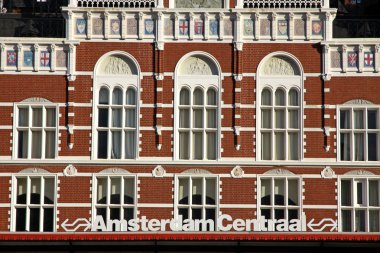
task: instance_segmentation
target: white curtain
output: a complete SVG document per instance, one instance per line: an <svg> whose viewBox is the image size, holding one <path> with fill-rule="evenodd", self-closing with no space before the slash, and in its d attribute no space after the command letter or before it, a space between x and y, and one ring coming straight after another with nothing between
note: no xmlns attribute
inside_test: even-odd
<svg viewBox="0 0 380 253"><path fill-rule="evenodd" d="M265 89L262 91L261 104L264 105L268 106L272 105L271 100L271 93L269 89Z"/></svg>
<svg viewBox="0 0 380 253"><path fill-rule="evenodd" d="M23 127L27 127L29 124L28 119L29 121L29 108L19 108L19 117L18 126Z"/></svg>
<svg viewBox="0 0 380 253"><path fill-rule="evenodd" d="M134 108L130 108L126 109L126 127L135 128L137 124L136 123L136 109Z"/></svg>
<svg viewBox="0 0 380 253"><path fill-rule="evenodd" d="M194 109L193 112L193 127L196 128L203 128L203 109Z"/></svg>
<svg viewBox="0 0 380 253"><path fill-rule="evenodd" d="M109 102L109 93L108 89L104 88L101 88L99 94L99 104L108 104Z"/></svg>
<svg viewBox="0 0 380 253"><path fill-rule="evenodd" d="M45 149L45 158L55 158L55 154L56 150L55 151L56 136L56 132L54 131L46 131Z"/></svg>
<svg viewBox="0 0 380 253"><path fill-rule="evenodd" d="M33 108L32 111L33 111L33 115L32 122L33 122L32 126L35 127L42 127L42 108Z"/></svg>
<svg viewBox="0 0 380 253"><path fill-rule="evenodd" d="M299 158L299 153L298 146L299 148L298 141L298 133L289 133L288 136L288 159L291 160L298 160Z"/></svg>
<svg viewBox="0 0 380 253"><path fill-rule="evenodd" d="M275 179L274 181L274 185L275 203L273 204L278 205L285 205L285 179Z"/></svg>
<svg viewBox="0 0 380 253"><path fill-rule="evenodd" d="M276 109L275 112L275 127L280 129L284 129L285 127L285 110L283 109Z"/></svg>
<svg viewBox="0 0 380 253"><path fill-rule="evenodd" d="M369 213L369 231L372 232L380 232L379 225L380 222L379 217L379 210L370 210Z"/></svg>
<svg viewBox="0 0 380 253"><path fill-rule="evenodd" d="M355 161L364 161L364 133L356 133L354 134L355 140Z"/></svg>
<svg viewBox="0 0 380 253"><path fill-rule="evenodd" d="M271 179L261 179L261 205L271 205Z"/></svg>
<svg viewBox="0 0 380 253"><path fill-rule="evenodd" d="M297 110L289 110L289 128L295 129L299 129L299 118L298 120L299 111Z"/></svg>
<svg viewBox="0 0 380 253"><path fill-rule="evenodd" d="M180 112L179 119L179 127L182 128L189 128L190 126L190 109L180 109L179 114Z"/></svg>
<svg viewBox="0 0 380 253"><path fill-rule="evenodd" d="M379 181L369 181L369 206L379 206Z"/></svg>
<svg viewBox="0 0 380 253"><path fill-rule="evenodd" d="M112 109L112 127L116 127L118 128L122 127L122 109Z"/></svg>
<svg viewBox="0 0 380 253"><path fill-rule="evenodd" d="M207 109L207 128L216 128L216 109Z"/></svg>
<svg viewBox="0 0 380 253"><path fill-rule="evenodd" d="M203 158L203 132L194 132L193 135L193 159L198 160L204 159Z"/></svg>
<svg viewBox="0 0 380 253"><path fill-rule="evenodd" d="M203 91L201 89L197 89L194 91L193 100L193 104L196 105L201 105L205 104L203 102Z"/></svg>
<svg viewBox="0 0 380 253"><path fill-rule="evenodd" d="M354 113L354 121L355 129L363 129L364 127L364 117L363 119L364 112L361 110L355 110Z"/></svg>
<svg viewBox="0 0 380 253"><path fill-rule="evenodd" d="M365 232L365 226L366 228L365 222L366 224L365 217L365 210L355 210L355 228L356 226L355 232Z"/></svg>
<svg viewBox="0 0 380 253"><path fill-rule="evenodd" d="M297 90L293 89L291 89L289 93L289 97L288 95L289 99L288 104L291 106L297 106L299 105L298 100L298 94Z"/></svg>
<svg viewBox="0 0 380 253"><path fill-rule="evenodd" d="M299 189L298 180L296 179L289 179L288 182L288 205L298 205L299 194L298 189Z"/></svg>
<svg viewBox="0 0 380 253"><path fill-rule="evenodd" d="M211 160L215 160L216 158L216 133L214 132L208 132L206 133L207 137L207 159Z"/></svg>
<svg viewBox="0 0 380 253"><path fill-rule="evenodd" d="M119 131L113 131L112 134L112 141L111 158L114 159L120 159L121 157L121 132Z"/></svg>
<svg viewBox="0 0 380 253"><path fill-rule="evenodd" d="M106 204L107 188L107 178L97 178L97 203L102 204Z"/></svg>
<svg viewBox="0 0 380 253"><path fill-rule="evenodd" d="M179 204L188 204L189 190L189 178L179 178L179 183L178 200Z"/></svg>
<svg viewBox="0 0 380 253"><path fill-rule="evenodd" d="M181 92L180 93L180 105L190 105L190 97L189 90L185 88L182 88Z"/></svg>
<svg viewBox="0 0 380 253"><path fill-rule="evenodd" d="M345 129L350 129L350 112L345 110L341 110L343 111L340 111L340 128Z"/></svg>
<svg viewBox="0 0 380 253"><path fill-rule="evenodd" d="M54 203L55 193L55 179L53 178L44 178L44 203L47 204L52 204Z"/></svg>
<svg viewBox="0 0 380 253"><path fill-rule="evenodd" d="M136 157L136 135L135 131L126 131L125 134L125 153L126 159L132 159Z"/></svg>
<svg viewBox="0 0 380 253"><path fill-rule="evenodd" d="M46 126L49 127L55 127L56 125L56 108L46 108Z"/></svg>
<svg viewBox="0 0 380 253"><path fill-rule="evenodd" d="M22 197L22 195L25 195L27 190L27 178L17 178L17 201L16 199L17 204L26 204L26 197Z"/></svg>
<svg viewBox="0 0 380 253"><path fill-rule="evenodd" d="M275 133L275 160L284 160L285 158L285 137L284 133L280 132L276 132L278 133Z"/></svg>
<svg viewBox="0 0 380 253"><path fill-rule="evenodd" d="M351 142L350 133L341 133L341 141L340 139L341 145L341 160L346 161L352 160L351 159Z"/></svg>
<svg viewBox="0 0 380 253"><path fill-rule="evenodd" d="M271 137L271 133L264 132L266 133L262 133L261 138L261 147L262 155L261 153L262 159L263 160L271 160L272 141Z"/></svg>
<svg viewBox="0 0 380 253"><path fill-rule="evenodd" d="M272 119L272 113L271 109L262 109L262 128L268 128L266 129L272 128L272 123L271 125Z"/></svg>
<svg viewBox="0 0 380 253"><path fill-rule="evenodd" d="M112 104L117 105L122 105L123 103L123 94L121 90L122 89L117 88L113 90L112 100Z"/></svg>
<svg viewBox="0 0 380 253"><path fill-rule="evenodd" d="M32 131L32 145L31 149L32 154L32 158L35 158L40 159L42 156L42 131Z"/></svg>
<svg viewBox="0 0 380 253"><path fill-rule="evenodd" d="M277 89L275 93L275 104L278 106L284 106L285 104L285 92L281 89Z"/></svg>
<svg viewBox="0 0 380 253"><path fill-rule="evenodd" d="M136 105L136 99L137 101L136 94L136 93L134 89L132 88L128 88L126 95L126 104L129 105Z"/></svg>
<svg viewBox="0 0 380 253"><path fill-rule="evenodd" d="M189 132L180 132L179 135L179 158L182 159L189 159Z"/></svg>
<svg viewBox="0 0 380 253"><path fill-rule="evenodd" d="M210 88L207 92L207 104L210 105L217 105L216 93L215 90L211 89Z"/></svg>

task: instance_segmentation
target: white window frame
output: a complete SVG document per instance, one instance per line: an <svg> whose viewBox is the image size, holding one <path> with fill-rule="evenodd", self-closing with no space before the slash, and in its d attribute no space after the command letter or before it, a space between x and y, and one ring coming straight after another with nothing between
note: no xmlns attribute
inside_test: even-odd
<svg viewBox="0 0 380 253"><path fill-rule="evenodd" d="M138 180L136 175L130 174L105 174L94 174L92 178L92 220L95 220L97 215L97 208L107 208L107 219L110 220L110 208L119 208L121 211L120 216L120 220L124 220L124 208L128 207L129 208L133 208L134 212L134 219L138 218L137 217L137 213L138 209L137 208L138 204L137 193L137 188L138 190L137 184ZM120 204L110 204L111 188L111 178L117 178L121 179L128 178L132 178L134 182L134 192L133 196L134 200L134 204L127 204L123 203L125 198L120 198ZM97 200L98 178L107 178L107 196L106 194L107 204L97 204ZM124 191L124 180L121 180L120 192L123 193ZM107 224L107 221L104 222Z"/></svg>
<svg viewBox="0 0 380 253"><path fill-rule="evenodd" d="M40 208L40 222L39 226L40 230L39 232L43 232L44 214L42 210L46 207L53 208L53 231L51 232L56 232L57 228L57 199L58 179L57 175L51 174L13 174L12 177L12 183L11 206L11 224L10 228L11 232L21 233L24 231L16 231L16 210L18 207L22 207L26 208L26 219L25 223L26 225L26 230L25 232L29 232L30 220L30 208ZM46 204L42 203L44 196L45 183L44 178L54 178L54 204ZM40 204L30 204L31 178L39 178L41 181L40 189L41 193L40 198ZM27 178L26 204L17 204L17 183L18 178Z"/></svg>
<svg viewBox="0 0 380 253"><path fill-rule="evenodd" d="M179 174L175 176L174 199L174 219L178 220L179 214L179 208L184 207L182 208L187 208L191 210L196 207L202 209L202 216L204 220L206 214L205 212L206 208L215 208L215 231L219 230L218 229L217 224L219 215L220 207L220 178L218 175L210 174ZM202 179L202 205L193 205L191 200L192 192L192 179ZM215 200L215 205L209 205L205 204L206 191L205 182L207 178L215 179L215 188L216 186L215 193L216 193ZM178 204L179 198L179 178L184 178L189 179L189 190L188 188L189 197L188 195L189 203L187 204ZM188 212L189 218L190 220L192 215L191 212Z"/></svg>
<svg viewBox="0 0 380 253"><path fill-rule="evenodd" d="M337 202L338 206L338 232L343 232L342 217L342 211L347 210L351 211L351 233L354 233L356 229L356 222L355 211L358 210L365 210L365 232L369 232L370 225L369 222L369 210L377 210L380 214L380 177L376 176L350 176L344 175L342 176L338 176L338 198ZM369 181L378 181L379 191L379 206L377 207L373 206L369 206ZM349 180L351 183L351 206L343 206L341 200L342 190L341 186L343 180ZM359 182L363 183L364 191L362 192L363 204L358 204L356 199L357 193L357 183Z"/></svg>
<svg viewBox="0 0 380 253"><path fill-rule="evenodd" d="M282 176L267 175L258 175L257 178L257 217L260 218L261 216L261 208L271 209L271 219L275 219L275 209L285 210L285 219L288 219L288 209L294 210L298 210L298 219L300 219L303 214L303 194L302 190L303 180L302 176L294 175L280 175ZM274 199L275 195L274 182L275 179L280 179L285 180L285 188L284 205L275 205ZM271 180L271 205L261 205L261 185L262 179L267 179ZM289 179L296 180L298 181L298 205L294 206L288 205L288 195L289 197L288 188L288 183Z"/></svg>
<svg viewBox="0 0 380 253"><path fill-rule="evenodd" d="M49 103L25 103L21 102L14 105L13 124L13 155L13 159L22 160L53 160L58 158L59 130L59 107L57 104ZM42 142L41 153L42 153L41 158L32 158L31 154L32 144L32 133L31 135L33 129L38 129L42 131L42 137L41 144ZM28 145L27 158L18 158L18 130L20 129L28 130ZM46 153L45 151L46 129L52 130L55 128L55 154L54 158L45 158ZM32 108L42 108L42 127L32 127ZM56 108L56 116L55 127L50 127L46 127L46 108ZM28 108L28 127L19 127L19 108Z"/></svg>
<svg viewBox="0 0 380 253"><path fill-rule="evenodd" d="M380 162L380 106L372 105L339 105L336 110L337 120L336 124L337 126L337 161L346 162L364 163L367 162ZM355 161L355 152L354 133L364 133L364 161ZM377 161L368 161L368 133L378 133L377 140ZM342 152L340 143L341 139L341 132L350 133L350 160L341 160L341 153ZM345 130L341 129L341 121L340 112L344 110L350 111L350 122L351 126L350 129ZM354 110L364 111L364 120L363 124L364 128L362 129L355 129L354 126L355 123L354 118ZM368 110L377 110L377 129L368 129Z"/></svg>

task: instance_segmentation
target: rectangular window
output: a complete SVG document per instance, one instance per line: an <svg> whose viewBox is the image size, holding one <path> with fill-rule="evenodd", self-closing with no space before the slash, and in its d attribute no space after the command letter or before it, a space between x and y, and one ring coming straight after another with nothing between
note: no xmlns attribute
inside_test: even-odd
<svg viewBox="0 0 380 253"><path fill-rule="evenodd" d="M341 208L340 215L340 230L343 232L380 232L379 228L380 224L379 217L380 208L379 201L379 179L364 178L356 179L351 178L349 179L342 179L340 182L340 204Z"/></svg>
<svg viewBox="0 0 380 253"><path fill-rule="evenodd" d="M56 180L54 176L16 176L14 181L16 188L13 192L16 194L12 201L12 205L13 217L12 221L13 227L12 231L19 232L55 232L56 216Z"/></svg>
<svg viewBox="0 0 380 253"><path fill-rule="evenodd" d="M207 224L207 230L212 231L216 230L216 220L218 200L218 193L219 189L217 177L187 176L177 176L176 203L176 217L182 215L183 220L188 219L197 219L214 220L213 228L211 224Z"/></svg>
<svg viewBox="0 0 380 253"><path fill-rule="evenodd" d="M341 161L379 161L379 141L380 135L379 118L379 109L373 108L345 108L340 108L339 115L339 123L340 155L339 157Z"/></svg>
<svg viewBox="0 0 380 253"><path fill-rule="evenodd" d="M58 112L57 107L48 105L17 105L16 129L15 144L16 148L14 150L16 151L15 156L20 159L53 159L57 157L57 116Z"/></svg>

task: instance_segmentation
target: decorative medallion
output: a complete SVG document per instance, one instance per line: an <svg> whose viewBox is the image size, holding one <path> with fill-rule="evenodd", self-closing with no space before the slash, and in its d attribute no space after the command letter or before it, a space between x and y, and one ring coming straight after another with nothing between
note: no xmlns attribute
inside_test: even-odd
<svg viewBox="0 0 380 253"><path fill-rule="evenodd" d="M210 22L209 31L210 35L216 35L216 37L219 33L219 24L218 20L214 19L211 19Z"/></svg>
<svg viewBox="0 0 380 253"><path fill-rule="evenodd" d="M161 166L160 165L156 167L152 170L152 173L153 177L163 177L166 173L165 169Z"/></svg>
<svg viewBox="0 0 380 253"><path fill-rule="evenodd" d="M347 56L348 62L348 67L352 67L356 68L358 64L358 55L357 53L352 51L353 52L348 52L348 58Z"/></svg>
<svg viewBox="0 0 380 253"><path fill-rule="evenodd" d="M322 35L322 22L320 21L312 21L312 34L315 35Z"/></svg>
<svg viewBox="0 0 380 253"><path fill-rule="evenodd" d="M62 50L58 50L57 52L56 50L56 66L59 67L67 67L67 55L66 51Z"/></svg>
<svg viewBox="0 0 380 253"><path fill-rule="evenodd" d="M270 26L271 22L271 21L267 19L261 19L260 22L260 35L265 36L270 36L271 24Z"/></svg>
<svg viewBox="0 0 380 253"><path fill-rule="evenodd" d="M336 176L334 170L330 167L325 167L321 173L322 178L329 179L335 178Z"/></svg>
<svg viewBox="0 0 380 253"><path fill-rule="evenodd" d="M17 60L17 52L14 50L8 50L7 53L7 66L16 66Z"/></svg>
<svg viewBox="0 0 380 253"><path fill-rule="evenodd" d="M287 20L278 20L278 35L281 36L287 36L288 34L288 24Z"/></svg>
<svg viewBox="0 0 380 253"><path fill-rule="evenodd" d="M245 19L244 22L244 36L253 36L254 34L254 23L252 19Z"/></svg>
<svg viewBox="0 0 380 253"><path fill-rule="evenodd" d="M112 35L120 35L120 20L118 19L111 19L110 24L110 30Z"/></svg>
<svg viewBox="0 0 380 253"><path fill-rule="evenodd" d="M134 18L128 18L127 21L127 35L137 35L137 20Z"/></svg>
<svg viewBox="0 0 380 253"><path fill-rule="evenodd" d="M179 34L182 35L188 35L189 31L189 21L185 19L181 19L179 22Z"/></svg>
<svg viewBox="0 0 380 253"><path fill-rule="evenodd" d="M202 19L196 19L194 22L194 34L197 35L203 35L204 27L204 23Z"/></svg>
<svg viewBox="0 0 380 253"><path fill-rule="evenodd" d="M231 171L231 176L234 178L242 178L244 176L244 172L243 169L239 166L234 167Z"/></svg>
<svg viewBox="0 0 380 253"><path fill-rule="evenodd" d="M155 29L155 23L153 19L146 19L145 21L144 19L145 29L145 35L154 35Z"/></svg>
<svg viewBox="0 0 380 253"><path fill-rule="evenodd" d="M173 36L174 32L173 34L174 23L172 19L167 18L166 20L165 18L164 24L165 28L164 31L164 35L169 36Z"/></svg>
<svg viewBox="0 0 380 253"><path fill-rule="evenodd" d="M371 52L364 52L364 66L367 67L374 67L374 54Z"/></svg>
<svg viewBox="0 0 380 253"><path fill-rule="evenodd" d="M331 67L334 68L341 68L341 53L338 51L332 51L331 54Z"/></svg>
<svg viewBox="0 0 380 253"><path fill-rule="evenodd" d="M81 18L77 18L76 21L76 34L79 35L85 35L86 33L87 22L86 19Z"/></svg>
<svg viewBox="0 0 380 253"><path fill-rule="evenodd" d="M294 29L295 36L305 36L305 21L302 19L295 19L294 22L294 28L295 30Z"/></svg>
<svg viewBox="0 0 380 253"><path fill-rule="evenodd" d="M32 67L33 65L33 60L34 56L32 51L28 50L29 51L24 51L23 64L24 67Z"/></svg>
<svg viewBox="0 0 380 253"><path fill-rule="evenodd" d="M99 18L94 18L92 21L92 33L95 35L103 35L103 28L104 22L103 24L103 19Z"/></svg>
<svg viewBox="0 0 380 253"><path fill-rule="evenodd" d="M228 19L224 20L224 35L228 36L232 36L233 34L233 23L231 19Z"/></svg>
<svg viewBox="0 0 380 253"><path fill-rule="evenodd" d="M77 175L77 171L76 167L75 167L71 164L69 164L64 170L63 172L65 176L75 176Z"/></svg>
<svg viewBox="0 0 380 253"><path fill-rule="evenodd" d="M49 67L50 65L50 52L46 50L44 50L40 52L40 66L43 67Z"/></svg>

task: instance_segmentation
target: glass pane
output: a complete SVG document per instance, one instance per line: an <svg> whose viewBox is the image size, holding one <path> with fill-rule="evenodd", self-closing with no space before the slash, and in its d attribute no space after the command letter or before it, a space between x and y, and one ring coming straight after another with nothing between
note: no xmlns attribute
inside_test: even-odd
<svg viewBox="0 0 380 253"><path fill-rule="evenodd" d="M135 203L134 199L135 193L135 179L130 177L128 178L124 178L124 204L133 204Z"/></svg>
<svg viewBox="0 0 380 253"><path fill-rule="evenodd" d="M299 105L298 94L297 90L293 89L291 89L289 93L289 100L288 104L291 106L297 106Z"/></svg>
<svg viewBox="0 0 380 253"><path fill-rule="evenodd" d="M56 154L56 139L56 132L54 131L46 131L46 135L45 152L45 158L50 159L55 158Z"/></svg>
<svg viewBox="0 0 380 253"><path fill-rule="evenodd" d="M299 193L298 188L299 190L298 184L298 180L296 179L289 179L288 182L288 205L296 206L298 205Z"/></svg>
<svg viewBox="0 0 380 253"><path fill-rule="evenodd" d="M107 178L97 178L97 203L100 204L107 204Z"/></svg>
<svg viewBox="0 0 380 253"><path fill-rule="evenodd" d="M124 219L127 221L132 220L130 219L134 219L134 208L124 208Z"/></svg>
<svg viewBox="0 0 380 253"><path fill-rule="evenodd" d="M112 127L122 127L122 109L112 109Z"/></svg>
<svg viewBox="0 0 380 253"><path fill-rule="evenodd" d="M275 196L274 197L275 205L285 205L285 179L275 179L274 182L274 192Z"/></svg>
<svg viewBox="0 0 380 253"><path fill-rule="evenodd" d="M96 215L98 216L102 216L103 220L106 221L107 219L107 209L105 208L97 208L96 211Z"/></svg>
<svg viewBox="0 0 380 253"><path fill-rule="evenodd" d="M136 158L137 151L136 150L136 132L134 131L126 131L125 134L125 158L128 159L132 159Z"/></svg>
<svg viewBox="0 0 380 253"><path fill-rule="evenodd" d="M289 128L298 129L299 129L299 123L298 114L299 116L298 110L289 110L289 116L288 114L289 120L288 118L289 122Z"/></svg>
<svg viewBox="0 0 380 253"><path fill-rule="evenodd" d="M121 157L121 143L122 139L121 135L121 131L115 131L111 132L112 136L112 140L111 155L111 159L120 159Z"/></svg>
<svg viewBox="0 0 380 253"><path fill-rule="evenodd" d="M113 220L119 220L120 218L120 208L110 208L110 219ZM115 225L113 225L113 231L115 231Z"/></svg>
<svg viewBox="0 0 380 253"><path fill-rule="evenodd" d="M38 159L42 158L42 131L32 131L32 158L34 158Z"/></svg>
<svg viewBox="0 0 380 253"><path fill-rule="evenodd" d="M136 93L134 89L132 88L128 88L127 92L126 93L126 104L129 105L134 105L138 104L136 102Z"/></svg>
<svg viewBox="0 0 380 253"><path fill-rule="evenodd" d="M350 112L345 110L341 110L340 113L340 128L345 129L350 129L351 127L350 121L351 123L350 116Z"/></svg>
<svg viewBox="0 0 380 253"><path fill-rule="evenodd" d="M364 161L364 133L356 133L354 134L355 140L355 161Z"/></svg>
<svg viewBox="0 0 380 253"><path fill-rule="evenodd" d="M198 220L202 219L202 209L197 209L193 208L192 211L192 219L194 220Z"/></svg>
<svg viewBox="0 0 380 253"><path fill-rule="evenodd" d="M262 109L262 128L271 128L272 126L271 121L272 123L272 116L271 111L272 113L271 109Z"/></svg>
<svg viewBox="0 0 380 253"><path fill-rule="evenodd" d="M340 154L342 162L343 161L350 161L351 159L351 149L350 144L351 146L350 134L348 133L341 133L340 144L340 150L341 154Z"/></svg>
<svg viewBox="0 0 380 253"><path fill-rule="evenodd" d="M261 103L263 105L269 106L272 105L271 98L271 94L270 90L266 89L265 88L262 92Z"/></svg>
<svg viewBox="0 0 380 253"><path fill-rule="evenodd" d="M201 205L202 203L202 184L203 178L193 178L192 181L192 204L196 204Z"/></svg>
<svg viewBox="0 0 380 253"><path fill-rule="evenodd" d="M117 105L122 105L123 103L123 94L121 90L122 89L116 88L113 90L112 99L112 104Z"/></svg>
<svg viewBox="0 0 380 253"><path fill-rule="evenodd" d="M44 178L44 183L45 181L44 188L44 204L54 204L55 194L55 179L53 178Z"/></svg>
<svg viewBox="0 0 380 253"><path fill-rule="evenodd" d="M46 108L46 126L49 127L56 127L56 108Z"/></svg>
<svg viewBox="0 0 380 253"><path fill-rule="evenodd" d="M261 138L261 152L262 160L270 160L272 159L271 152L272 141L271 137L271 133L262 133Z"/></svg>
<svg viewBox="0 0 380 253"><path fill-rule="evenodd" d="M378 112L375 110L368 110L368 129L377 129L377 116Z"/></svg>
<svg viewBox="0 0 380 253"><path fill-rule="evenodd" d="M189 178L179 178L179 182L178 203L181 204L189 204Z"/></svg>
<svg viewBox="0 0 380 253"><path fill-rule="evenodd" d="M214 222L214 226L212 230L211 229L209 224L207 224L207 231L214 231L215 229L215 219L216 215L215 217L216 210L213 208L207 208L206 211L206 215L205 220L213 220Z"/></svg>
<svg viewBox="0 0 380 253"><path fill-rule="evenodd" d="M354 121L355 129L364 129L364 121L363 119L364 111L360 110L355 110L354 113Z"/></svg>
<svg viewBox="0 0 380 253"><path fill-rule="evenodd" d="M288 220L297 219L299 219L298 210L294 209L295 210L290 209L292 210L288 210Z"/></svg>
<svg viewBox="0 0 380 253"><path fill-rule="evenodd" d="M288 136L288 159L291 160L298 160L299 158L299 142L298 133L289 133Z"/></svg>
<svg viewBox="0 0 380 253"><path fill-rule="evenodd" d="M125 118L126 122L126 127L135 128L136 126L136 109L132 108L133 109L128 108L127 110L126 108L126 120Z"/></svg>
<svg viewBox="0 0 380 253"><path fill-rule="evenodd" d="M189 217L189 213L187 208L179 208L178 211L178 215L181 216L182 216L182 220L188 219Z"/></svg>
<svg viewBox="0 0 380 253"><path fill-rule="evenodd" d="M216 93L215 90L211 89L210 88L207 92L207 104L210 105L217 105Z"/></svg>
<svg viewBox="0 0 380 253"><path fill-rule="evenodd" d="M193 135L193 159L202 160L203 158L203 133L201 132L194 132Z"/></svg>
<svg viewBox="0 0 380 253"><path fill-rule="evenodd" d="M379 210L370 210L369 213L369 228L370 232L380 232L379 227L380 220L379 219Z"/></svg>
<svg viewBox="0 0 380 253"><path fill-rule="evenodd" d="M42 127L42 108L32 108L33 117L32 118L32 126L35 127Z"/></svg>
<svg viewBox="0 0 380 253"><path fill-rule="evenodd" d="M206 204L211 205L215 205L216 201L216 179L214 178L206 178Z"/></svg>
<svg viewBox="0 0 380 253"><path fill-rule="evenodd" d="M187 132L180 132L179 135L179 158L182 159L188 159L190 158L189 145L189 133Z"/></svg>
<svg viewBox="0 0 380 253"><path fill-rule="evenodd" d="M275 160L285 160L285 137L284 133L275 133Z"/></svg>
<svg viewBox="0 0 380 253"><path fill-rule="evenodd" d="M216 118L217 120L216 113L216 109L207 109L207 128L216 128Z"/></svg>
<svg viewBox="0 0 380 253"><path fill-rule="evenodd" d="M16 231L26 231L26 208L17 208L16 211Z"/></svg>
<svg viewBox="0 0 380 253"><path fill-rule="evenodd" d="M208 132L206 133L207 139L207 159L211 160L215 160L216 158L216 139L216 133L214 132Z"/></svg>
<svg viewBox="0 0 380 253"><path fill-rule="evenodd" d="M121 193L121 178L111 178L111 185L110 192L111 190L110 203L113 204L120 204L121 202L121 197L120 199Z"/></svg>
<svg viewBox="0 0 380 253"><path fill-rule="evenodd" d="M40 231L39 226L40 228L40 209L38 208L30 208L30 214L29 227L29 231L34 232L38 232Z"/></svg>
<svg viewBox="0 0 380 253"><path fill-rule="evenodd" d="M180 105L190 105L190 94L188 89L184 88L183 88L180 93Z"/></svg>
<svg viewBox="0 0 380 253"><path fill-rule="evenodd" d="M108 132L104 131L99 131L98 134L98 158L102 159L106 159L107 158L107 154L108 146L107 148L108 142Z"/></svg>
<svg viewBox="0 0 380 253"><path fill-rule="evenodd" d="M108 127L108 108L99 108L99 113L98 118L99 116L98 122L98 126L101 127Z"/></svg>
<svg viewBox="0 0 380 253"><path fill-rule="evenodd" d="M23 127L27 127L29 124L29 115L28 111L29 112L28 108L19 108L18 126Z"/></svg>
<svg viewBox="0 0 380 253"><path fill-rule="evenodd" d="M108 89L104 88L101 88L99 94L99 104L108 104L109 102L109 94Z"/></svg>
<svg viewBox="0 0 380 253"><path fill-rule="evenodd" d="M275 219L285 219L285 210L283 209L275 209Z"/></svg>
<svg viewBox="0 0 380 253"><path fill-rule="evenodd" d="M261 179L261 205L271 205L271 179Z"/></svg>
<svg viewBox="0 0 380 253"><path fill-rule="evenodd" d="M275 110L275 127L277 128L284 129L285 127L285 110Z"/></svg>
<svg viewBox="0 0 380 253"><path fill-rule="evenodd" d="M363 182L356 182L357 188L356 195L357 193L356 200L356 204L360 204L359 205L363 204L363 193L364 191L363 186Z"/></svg>
<svg viewBox="0 0 380 253"><path fill-rule="evenodd" d="M179 127L182 128L189 128L190 126L190 110L188 109L180 109L179 112L180 113L179 118Z"/></svg>
<svg viewBox="0 0 380 253"><path fill-rule="evenodd" d="M271 214L271 210L269 209L261 209L261 216L265 217L265 219L271 219L272 215Z"/></svg>
<svg viewBox="0 0 380 253"><path fill-rule="evenodd" d="M351 187L351 181L347 180L342 180L341 183L341 205L344 206L351 206L351 198L352 194Z"/></svg>
<svg viewBox="0 0 380 253"><path fill-rule="evenodd" d="M341 219L342 231L345 232L351 232L352 230L352 226L351 211L349 210L342 210L341 215Z"/></svg>
<svg viewBox="0 0 380 253"><path fill-rule="evenodd" d="M203 128L203 109L194 109L193 112L193 127L196 128Z"/></svg>
<svg viewBox="0 0 380 253"><path fill-rule="evenodd" d="M284 106L285 104L285 92L281 89L277 89L275 93L275 102L276 106Z"/></svg>
<svg viewBox="0 0 380 253"><path fill-rule="evenodd" d="M194 91L193 100L193 104L196 105L201 105L205 104L203 102L203 91L201 89L197 89Z"/></svg>
<svg viewBox="0 0 380 253"><path fill-rule="evenodd" d="M379 206L379 181L369 181L369 206Z"/></svg>
<svg viewBox="0 0 380 253"><path fill-rule="evenodd" d="M26 204L26 199L27 183L27 179L25 178L17 178L17 198L16 203L19 204Z"/></svg>
<svg viewBox="0 0 380 253"><path fill-rule="evenodd" d="M27 158L28 154L28 131L18 131L18 151L17 149L18 154L18 158Z"/></svg>
<svg viewBox="0 0 380 253"><path fill-rule="evenodd" d="M369 133L368 136L368 146L367 150L368 154L368 160L371 161L378 161L378 134L374 133Z"/></svg>
<svg viewBox="0 0 380 253"><path fill-rule="evenodd" d="M356 229L355 232L365 232L365 210L356 210L355 213L355 225Z"/></svg>
<svg viewBox="0 0 380 253"><path fill-rule="evenodd" d="M54 229L53 223L54 225L54 209L52 208L44 208L43 210L44 214L44 218L43 229L44 232L53 232L53 227Z"/></svg>

